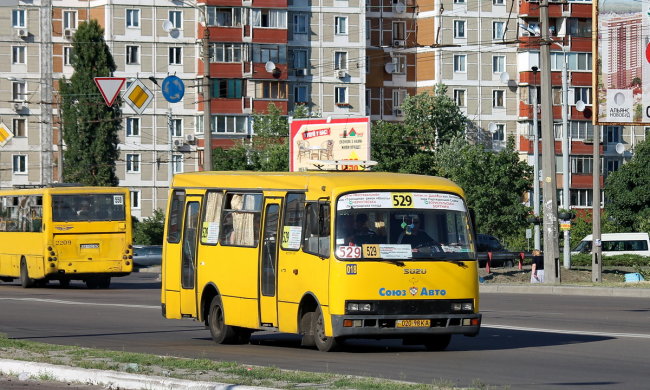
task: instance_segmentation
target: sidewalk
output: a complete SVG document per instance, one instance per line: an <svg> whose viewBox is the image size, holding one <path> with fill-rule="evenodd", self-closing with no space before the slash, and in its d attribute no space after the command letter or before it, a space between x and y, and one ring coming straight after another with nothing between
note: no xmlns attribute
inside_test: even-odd
<svg viewBox="0 0 650 390"><path fill-rule="evenodd" d="M549 285L537 284L523 285L493 284L483 283L479 285L479 293L509 293L532 294L568 295L587 296L599 296L622 297L635 297L650 298L650 288L635 288L634 286L626 287L600 287Z"/></svg>

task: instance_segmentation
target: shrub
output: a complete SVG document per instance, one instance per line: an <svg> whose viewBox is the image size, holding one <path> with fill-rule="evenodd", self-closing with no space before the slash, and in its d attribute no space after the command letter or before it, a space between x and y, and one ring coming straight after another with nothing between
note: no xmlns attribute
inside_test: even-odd
<svg viewBox="0 0 650 390"><path fill-rule="evenodd" d="M603 266L620 266L625 267L646 266L650 265L650 258L642 256L629 254L624 255L608 256L603 257ZM592 263L592 254L578 254L572 256L571 262L572 266L585 266L590 267Z"/></svg>

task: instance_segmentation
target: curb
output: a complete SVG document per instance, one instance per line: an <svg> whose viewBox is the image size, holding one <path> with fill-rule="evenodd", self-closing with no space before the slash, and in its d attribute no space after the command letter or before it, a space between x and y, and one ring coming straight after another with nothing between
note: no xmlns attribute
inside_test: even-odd
<svg viewBox="0 0 650 390"><path fill-rule="evenodd" d="M272 388L229 384L214 382L203 382L155 376L150 376L103 370L78 368L67 366L4 359L0 359L0 373L22 377L26 376L36 378L45 377L49 380L64 382L73 382L103 386L113 389L118 389L179 390L273 390Z"/></svg>
<svg viewBox="0 0 650 390"><path fill-rule="evenodd" d="M531 294L569 295L578 296L598 296L621 297L631 297L650 298L650 288L646 288L596 287L568 286L559 286L553 285L549 286L537 285L489 285L481 284L479 287L479 293L508 293Z"/></svg>

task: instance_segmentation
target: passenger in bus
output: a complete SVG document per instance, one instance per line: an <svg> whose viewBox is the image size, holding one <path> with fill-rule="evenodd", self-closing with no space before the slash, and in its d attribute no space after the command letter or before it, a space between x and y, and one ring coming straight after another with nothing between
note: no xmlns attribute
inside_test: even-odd
<svg viewBox="0 0 650 390"><path fill-rule="evenodd" d="M90 202L87 200L82 200L80 204L79 208L76 213L80 217L89 217L91 212L90 207Z"/></svg>
<svg viewBox="0 0 650 390"><path fill-rule="evenodd" d="M418 248L426 246L432 248L431 252L443 252L441 245L424 231L421 228L421 224L418 218L414 218L409 226L408 224L398 238L398 244L410 244L412 248Z"/></svg>
<svg viewBox="0 0 650 390"><path fill-rule="evenodd" d="M368 227L368 215L364 213L360 213L355 217L354 235L352 241L355 245L359 246L363 244L371 244L378 243L377 233Z"/></svg>

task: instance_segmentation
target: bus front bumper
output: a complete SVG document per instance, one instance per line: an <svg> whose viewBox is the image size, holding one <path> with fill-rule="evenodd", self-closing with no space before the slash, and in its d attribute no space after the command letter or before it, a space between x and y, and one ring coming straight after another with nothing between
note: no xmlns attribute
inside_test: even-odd
<svg viewBox="0 0 650 390"><path fill-rule="evenodd" d="M392 316L380 315L331 315L334 337L367 338L398 338L408 336L444 334L462 334L468 336L475 336L479 333L482 314L446 314L424 315L396 315Z"/></svg>

